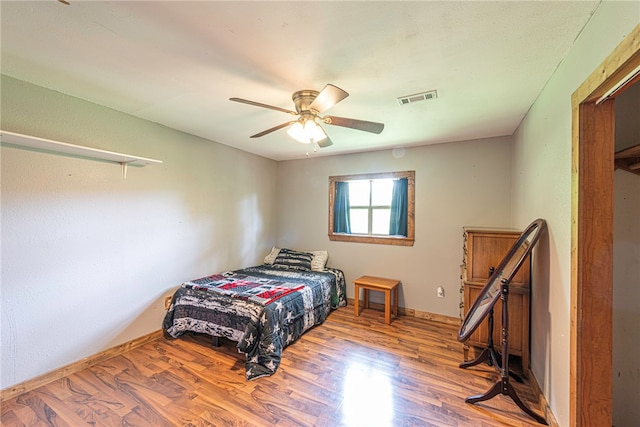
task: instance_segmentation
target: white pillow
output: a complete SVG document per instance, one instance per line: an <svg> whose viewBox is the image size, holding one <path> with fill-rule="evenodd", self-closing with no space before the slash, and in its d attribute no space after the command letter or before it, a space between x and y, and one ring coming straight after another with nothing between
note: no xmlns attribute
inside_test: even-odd
<svg viewBox="0 0 640 427"><path fill-rule="evenodd" d="M326 265L328 258L328 251L309 251L313 256L311 263L311 271L323 271Z"/></svg>
<svg viewBox="0 0 640 427"><path fill-rule="evenodd" d="M264 259L264 263L269 265L273 264L281 249L274 246L271 251Z"/></svg>

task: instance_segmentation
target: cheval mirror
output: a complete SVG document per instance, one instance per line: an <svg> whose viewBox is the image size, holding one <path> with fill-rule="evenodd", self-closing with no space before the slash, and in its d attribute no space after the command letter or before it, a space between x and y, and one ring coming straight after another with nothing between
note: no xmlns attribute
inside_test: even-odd
<svg viewBox="0 0 640 427"><path fill-rule="evenodd" d="M541 234L546 228L546 222L542 219L536 219L525 229L501 262L491 275L465 317L458 333L458 338L460 342L466 341L486 317L491 313L498 299L502 299L502 363L495 365L500 368L501 378L490 390L481 395L468 397L465 402L474 403L490 399L500 393L511 397L521 409L541 424L547 424L546 420L526 406L519 398L509 382L508 349L508 301L509 283L518 271L524 261L531 253ZM462 367L468 367L478 363L471 362L460 365Z"/></svg>

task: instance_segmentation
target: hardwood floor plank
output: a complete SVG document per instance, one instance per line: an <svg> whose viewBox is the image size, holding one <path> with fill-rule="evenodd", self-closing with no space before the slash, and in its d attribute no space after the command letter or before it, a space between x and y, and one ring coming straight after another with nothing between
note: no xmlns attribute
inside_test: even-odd
<svg viewBox="0 0 640 427"><path fill-rule="evenodd" d="M22 421L14 412L10 410L6 411L3 410L2 413L0 420L0 426L23 426L25 425Z"/></svg>
<svg viewBox="0 0 640 427"><path fill-rule="evenodd" d="M382 312L370 309L355 317L351 306L336 311L322 324L309 331L297 342L285 349L279 370L273 376L250 381L245 381L245 358L237 351L235 342L221 340L221 346L213 349L210 337L190 334L178 339L158 338L80 371L3 402L0 420L2 426L194 426L285 426L352 427L439 426L530 427L539 425L505 396L499 395L490 400L473 404L464 403L467 397L485 392L498 381L499 375L495 368L485 365L461 370L462 346L456 339L456 326L401 315L387 326ZM520 398L537 412L534 392L528 384L513 383Z"/></svg>
<svg viewBox="0 0 640 427"><path fill-rule="evenodd" d="M68 421L68 414L67 409L62 405L58 408L59 412L55 410L55 401L53 407L49 403L55 399L48 399L45 393L44 395L40 389L26 393L18 397L18 403L28 406L35 413L37 420L51 426L61 427L75 425ZM81 419L76 420L75 417L71 417L74 422L78 425L82 423ZM49 400L49 402L44 401Z"/></svg>

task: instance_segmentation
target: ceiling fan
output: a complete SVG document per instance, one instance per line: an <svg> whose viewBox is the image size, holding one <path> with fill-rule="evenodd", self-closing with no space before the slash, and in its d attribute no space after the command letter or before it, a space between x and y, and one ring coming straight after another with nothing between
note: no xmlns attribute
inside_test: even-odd
<svg viewBox="0 0 640 427"><path fill-rule="evenodd" d="M258 138L280 129L290 126L287 133L298 141L304 143L315 143L320 147L327 147L333 144L318 122L330 125L345 127L378 134L384 129L384 124L380 123L334 116L321 116L320 114L327 110L348 96L348 92L328 83L320 92L313 90L302 90L295 92L292 96L296 111L265 104L240 98L229 98L229 100L283 112L299 117L294 120L286 122L263 131L251 136L251 138Z"/></svg>

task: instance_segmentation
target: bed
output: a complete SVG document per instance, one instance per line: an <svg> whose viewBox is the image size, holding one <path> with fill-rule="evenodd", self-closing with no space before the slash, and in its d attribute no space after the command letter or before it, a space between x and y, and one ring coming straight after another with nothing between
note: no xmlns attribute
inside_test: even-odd
<svg viewBox="0 0 640 427"><path fill-rule="evenodd" d="M265 259L265 264L203 277L183 283L173 295L172 302L163 322L163 329L168 336L176 338L187 332L203 333L216 337L223 337L236 342L238 350L246 356L246 379L251 380L274 374L279 366L283 349L298 339L303 333L324 321L333 309L347 305L344 275L340 269L326 267L326 252L300 252L287 249L274 248Z"/></svg>

